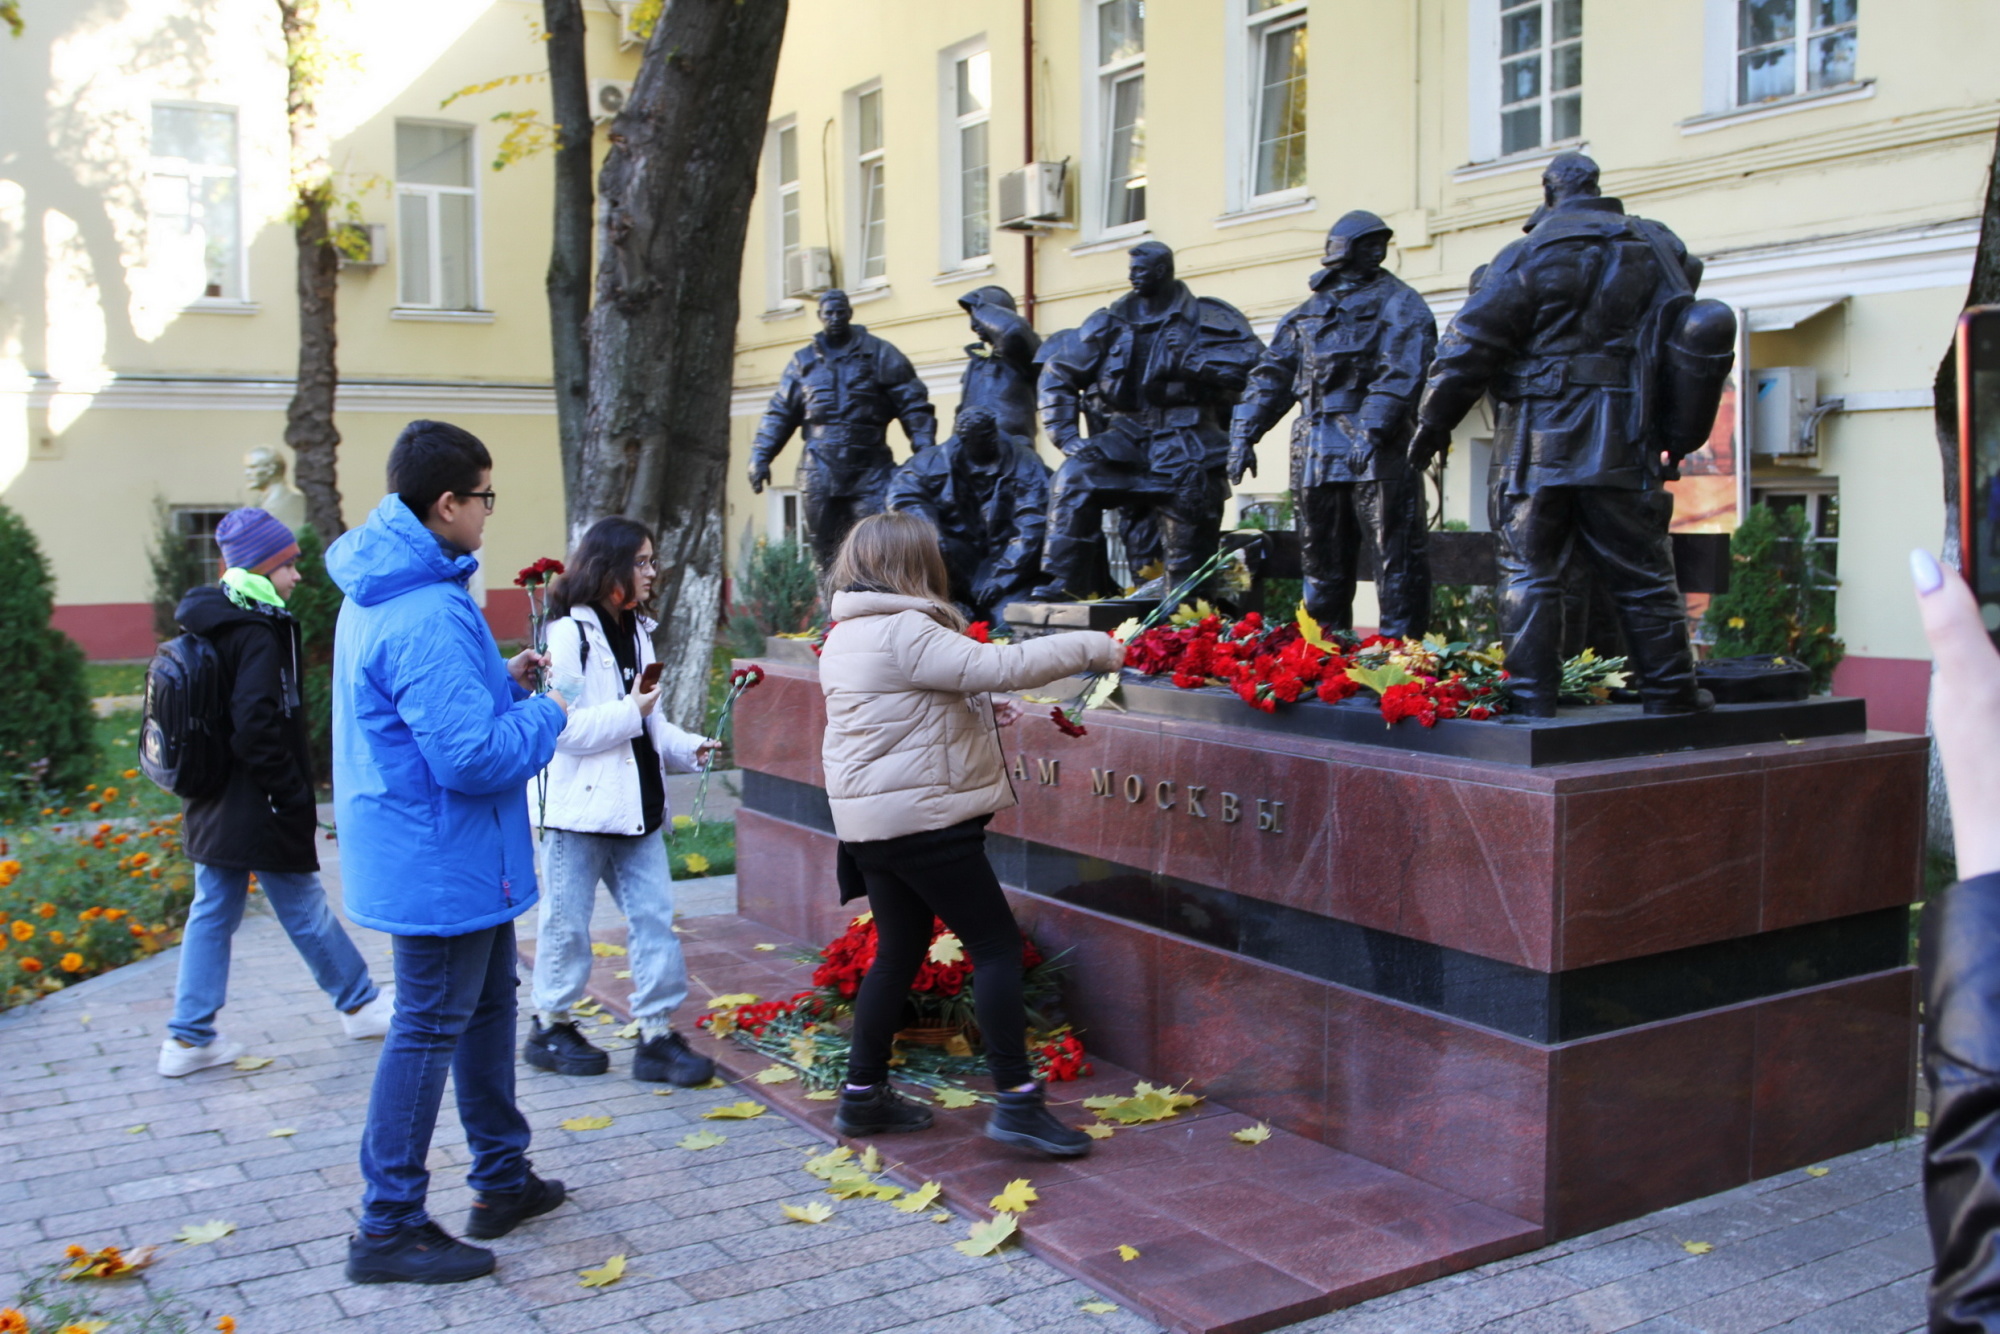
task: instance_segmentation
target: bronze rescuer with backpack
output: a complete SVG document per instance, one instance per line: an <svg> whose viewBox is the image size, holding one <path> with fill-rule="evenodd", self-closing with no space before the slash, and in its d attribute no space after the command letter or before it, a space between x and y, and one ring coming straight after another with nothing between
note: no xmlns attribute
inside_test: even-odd
<svg viewBox="0 0 2000 1334"><path fill-rule="evenodd" d="M159 1059L159 1073L173 1078L234 1061L245 1047L218 1034L214 1021L226 998L231 939L242 917L252 872L290 938L338 1010L350 1038L378 1037L386 1031L392 1008L324 898L314 843L317 818L306 722L300 694L302 657L299 625L283 603L300 578L294 534L265 510L250 508L229 513L216 533L227 567L219 584L191 590L175 612L184 635L164 645L149 670L141 762L149 778L184 799L184 847L196 866L196 895L185 925L173 1016Z"/></svg>

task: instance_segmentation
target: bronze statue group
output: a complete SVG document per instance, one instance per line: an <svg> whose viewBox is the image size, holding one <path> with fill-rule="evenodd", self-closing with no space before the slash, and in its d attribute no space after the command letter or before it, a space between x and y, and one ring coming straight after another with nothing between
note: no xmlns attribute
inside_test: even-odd
<svg viewBox="0 0 2000 1334"><path fill-rule="evenodd" d="M1500 613L1516 716L1553 717L1561 669L1565 576L1592 578L1614 607L1647 713L1704 710L1668 536L1677 461L1705 443L1734 358L1735 317L1728 305L1695 299L1702 265L1665 225L1630 215L1600 191L1596 163L1568 152L1546 168L1543 200L1518 239L1475 274L1472 291L1441 339L1425 298L1384 267L1393 231L1378 215L1357 209L1334 223L1309 297L1280 320L1268 346L1230 303L1194 293L1175 276L1173 251L1151 239L1130 250L1130 290L1074 328L1039 338L1002 287L984 286L959 299L973 330L953 435L936 444L936 414L909 358L853 321L849 297L834 289L819 299L820 332L790 360L756 434L749 481L760 492L790 437L804 435L797 482L812 553L823 575L855 521L886 510L919 514L937 528L955 600L971 618L999 622L1012 602L1072 600L1112 592L1104 518L1114 512L1133 569L1158 561L1171 588L1197 573L1217 548L1230 489L1257 471L1256 444L1295 406L1288 465L1307 611L1324 626L1350 630L1363 540L1375 550L1380 634L1419 638L1429 628L1431 599L1424 470L1447 453L1453 427L1490 395L1497 460L1488 509L1500 537ZM1052 473L1032 448L1036 418L1064 459ZM898 468L887 444L889 422L900 420L914 454Z"/></svg>

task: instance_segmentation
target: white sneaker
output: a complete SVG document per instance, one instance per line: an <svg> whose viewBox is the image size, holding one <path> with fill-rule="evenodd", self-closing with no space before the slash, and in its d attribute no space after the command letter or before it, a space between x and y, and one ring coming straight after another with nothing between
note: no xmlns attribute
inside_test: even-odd
<svg viewBox="0 0 2000 1334"><path fill-rule="evenodd" d="M203 1069L232 1063L244 1054L245 1048L243 1043L218 1035L214 1041L203 1047L185 1047L176 1039L170 1037L163 1042L158 1063L158 1074L172 1078L182 1077Z"/></svg>
<svg viewBox="0 0 2000 1334"><path fill-rule="evenodd" d="M377 997L353 1013L342 1013L341 1021L347 1037L358 1040L383 1037L387 1032L394 1014L394 1002L390 990L380 990Z"/></svg>

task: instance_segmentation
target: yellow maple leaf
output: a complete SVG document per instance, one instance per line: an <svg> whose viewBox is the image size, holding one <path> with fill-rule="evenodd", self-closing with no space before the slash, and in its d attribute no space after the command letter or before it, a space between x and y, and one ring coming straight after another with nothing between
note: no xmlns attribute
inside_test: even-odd
<svg viewBox="0 0 2000 1334"><path fill-rule="evenodd" d="M936 1103L947 1108L962 1108L974 1105L980 1100L968 1090L953 1088L938 1089L935 1095Z"/></svg>
<svg viewBox="0 0 2000 1334"><path fill-rule="evenodd" d="M297 1132L296 1128L286 1127L275 1128L268 1132L268 1137L277 1138L283 1138L295 1136Z"/></svg>
<svg viewBox="0 0 2000 1334"><path fill-rule="evenodd" d="M628 952L626 947L606 942L593 942L591 948L592 955L599 957L615 957L626 956Z"/></svg>
<svg viewBox="0 0 2000 1334"><path fill-rule="evenodd" d="M1335 648L1325 637L1320 623L1309 613L1305 602L1301 598L1295 611L1295 622L1302 638L1309 644L1324 651L1331 651Z"/></svg>
<svg viewBox="0 0 2000 1334"><path fill-rule="evenodd" d="M954 1243L954 1249L969 1257L978 1257L990 1254L1006 1243L1018 1231L1018 1224L1012 1215L1003 1213L986 1222L973 1225L966 1240Z"/></svg>
<svg viewBox="0 0 2000 1334"><path fill-rule="evenodd" d="M571 1007L573 1014L579 1016L591 1016L602 1012L602 1005L594 999L586 999L577 1003Z"/></svg>
<svg viewBox="0 0 2000 1334"><path fill-rule="evenodd" d="M714 1107L702 1114L704 1119L722 1120L727 1119L750 1119L761 1116L767 1110L763 1105L745 1100Z"/></svg>
<svg viewBox="0 0 2000 1334"><path fill-rule="evenodd" d="M894 1203L892 1207L902 1212L912 1214L924 1211L936 1201L941 1191L940 1183L933 1181L927 1181L921 1187Z"/></svg>
<svg viewBox="0 0 2000 1334"><path fill-rule="evenodd" d="M236 1231L236 1224L215 1218L199 1225L186 1225L173 1235L172 1239L188 1246L212 1243Z"/></svg>
<svg viewBox="0 0 2000 1334"><path fill-rule="evenodd" d="M1031 1204L1038 1200L1039 1196L1027 1179L1015 1179L989 1201L989 1206L997 1211L1005 1213L1016 1213L1025 1212Z"/></svg>
<svg viewBox="0 0 2000 1334"><path fill-rule="evenodd" d="M677 1142L679 1148L695 1151L716 1147L727 1142L726 1137L709 1130L703 1130L689 1133Z"/></svg>
<svg viewBox="0 0 2000 1334"><path fill-rule="evenodd" d="M614 974L615 978L621 980L627 980L631 978L632 972L629 968L622 970L617 970Z"/></svg>
<svg viewBox="0 0 2000 1334"><path fill-rule="evenodd" d="M706 1009L711 1010L732 1009L755 1003L760 999L756 993L733 993L712 998L707 1003Z"/></svg>
<svg viewBox="0 0 2000 1334"><path fill-rule="evenodd" d="M1829 1174L1830 1169L1822 1166L1814 1166L1803 1169L1807 1175L1813 1177L1823 1177Z"/></svg>
<svg viewBox="0 0 2000 1334"><path fill-rule="evenodd" d="M581 1116L564 1119L560 1123L561 1128L572 1131L580 1131L597 1130L607 1128L614 1123L614 1118L607 1115Z"/></svg>
<svg viewBox="0 0 2000 1334"><path fill-rule="evenodd" d="M1078 1309L1084 1312L1092 1314L1107 1314L1116 1312L1120 1309L1116 1304L1100 1301L1086 1301L1079 1303Z"/></svg>
<svg viewBox="0 0 2000 1334"><path fill-rule="evenodd" d="M240 1071L254 1071L270 1065L275 1058L247 1056L243 1056L234 1061L233 1068Z"/></svg>
<svg viewBox="0 0 2000 1334"><path fill-rule="evenodd" d="M1261 1144L1270 1138L1271 1130L1267 1124L1261 1122L1254 1126L1245 1128L1232 1133L1232 1138L1247 1145Z"/></svg>
<svg viewBox="0 0 2000 1334"><path fill-rule="evenodd" d="M1111 633L1111 637L1122 644L1128 643L1141 632L1141 624L1139 618L1134 617L1126 620L1118 625Z"/></svg>
<svg viewBox="0 0 2000 1334"><path fill-rule="evenodd" d="M1091 1123L1078 1128L1086 1135L1093 1139L1109 1139L1115 1132L1113 1127L1099 1123Z"/></svg>
<svg viewBox="0 0 2000 1334"><path fill-rule="evenodd" d="M698 853L688 853L682 859L684 869L692 875L700 876L710 870L710 862L706 857Z"/></svg>
<svg viewBox="0 0 2000 1334"><path fill-rule="evenodd" d="M822 1154L808 1159L804 1166L805 1171L824 1180L830 1180L853 1156L852 1150L846 1146L837 1146Z"/></svg>
<svg viewBox="0 0 2000 1334"><path fill-rule="evenodd" d="M872 1174L880 1173L884 1168L884 1162L876 1146L871 1145L866 1147L860 1160L860 1166L863 1171Z"/></svg>
<svg viewBox="0 0 2000 1334"><path fill-rule="evenodd" d="M948 1212L939 1212L929 1216L928 1221L938 1224L947 1223L951 1221L953 1216Z"/></svg>
<svg viewBox="0 0 2000 1334"><path fill-rule="evenodd" d="M786 1205L781 1206L783 1213L788 1220L810 1224L817 1224L832 1218L834 1211L832 1207L820 1201L812 1201L802 1206Z"/></svg>
<svg viewBox="0 0 2000 1334"><path fill-rule="evenodd" d="M832 1101L838 1099L838 1090L816 1090L805 1094L805 1099L816 1101Z"/></svg>
<svg viewBox="0 0 2000 1334"><path fill-rule="evenodd" d="M1914 1114L1913 1121L1914 1128L1921 1130L1929 1128L1930 1118L1927 1112L1919 1111Z"/></svg>
<svg viewBox="0 0 2000 1334"><path fill-rule="evenodd" d="M1121 1261L1129 1262L1140 1257L1141 1251L1129 1245L1121 1245L1116 1249Z"/></svg>
<svg viewBox="0 0 2000 1334"><path fill-rule="evenodd" d="M617 1036L624 1039L632 1039L640 1037L642 1033L642 1026L639 1021L635 1020L618 1030Z"/></svg>
<svg viewBox="0 0 2000 1334"><path fill-rule="evenodd" d="M674 1090L670 1088L668 1089L659 1089L653 1090L653 1096L666 1097L672 1096Z"/></svg>
<svg viewBox="0 0 2000 1334"><path fill-rule="evenodd" d="M954 964L964 959L965 955L960 939L953 932L947 931L940 934L931 944L928 951L928 958L931 963L942 965Z"/></svg>
<svg viewBox="0 0 2000 1334"><path fill-rule="evenodd" d="M1692 1255L1701 1255L1709 1253L1713 1250L1713 1244L1703 1241L1687 1241L1682 1243L1683 1250Z"/></svg>
<svg viewBox="0 0 2000 1334"><path fill-rule="evenodd" d="M624 1276L626 1264L626 1256L622 1254L614 1254L606 1259L601 1268L593 1269L585 1269L580 1272L579 1286L588 1288L605 1287L617 1282Z"/></svg>
<svg viewBox="0 0 2000 1334"><path fill-rule="evenodd" d="M142 1123L128 1128L127 1134L138 1134L146 1131L150 1126L146 1123Z"/></svg>
<svg viewBox="0 0 2000 1334"><path fill-rule="evenodd" d="M753 1077L754 1081L766 1085L772 1085L788 1082L798 1078L797 1072L788 1066L774 1064L756 1073Z"/></svg>
<svg viewBox="0 0 2000 1334"><path fill-rule="evenodd" d="M753 949L760 952L769 952L774 951L779 947L775 944L769 943L760 943L753 945Z"/></svg>
<svg viewBox="0 0 2000 1334"><path fill-rule="evenodd" d="M726 1087L725 1081L719 1076L712 1076L709 1080L701 1084L690 1086L694 1091L718 1089Z"/></svg>

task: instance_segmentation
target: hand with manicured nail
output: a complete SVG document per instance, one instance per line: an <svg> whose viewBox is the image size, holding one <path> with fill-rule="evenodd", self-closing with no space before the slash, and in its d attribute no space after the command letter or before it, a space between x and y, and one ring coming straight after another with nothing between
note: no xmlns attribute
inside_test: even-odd
<svg viewBox="0 0 2000 1334"><path fill-rule="evenodd" d="M1956 572L1943 568L1929 553L1918 549L1910 554L1922 622L1935 658L1930 708L1950 802L1959 877L1965 879L2000 870L2000 657L1983 624L1974 594Z"/></svg>

